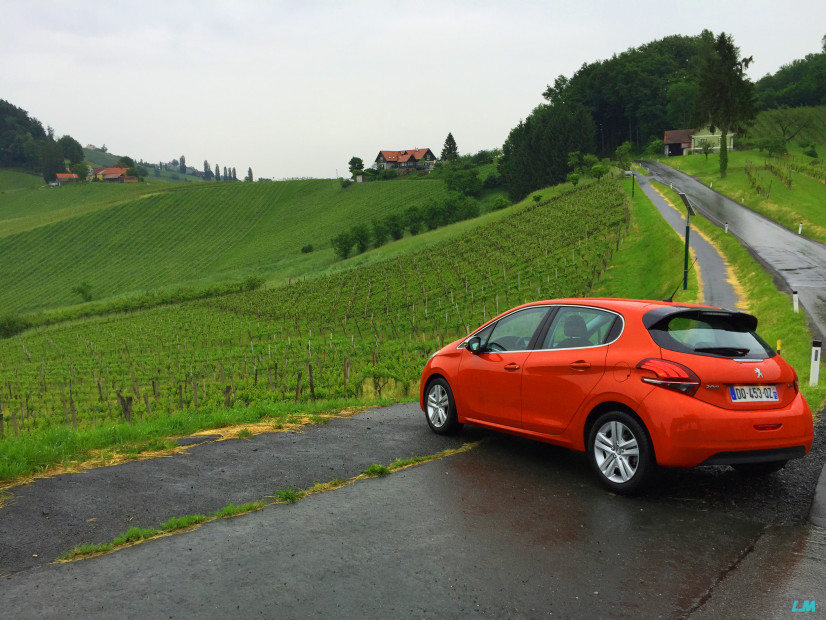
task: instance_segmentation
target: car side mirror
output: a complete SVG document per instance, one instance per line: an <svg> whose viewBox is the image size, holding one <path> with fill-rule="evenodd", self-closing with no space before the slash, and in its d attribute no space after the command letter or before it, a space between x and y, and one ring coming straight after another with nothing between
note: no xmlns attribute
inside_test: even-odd
<svg viewBox="0 0 826 620"><path fill-rule="evenodd" d="M481 342L481 338L478 336L474 336L467 341L467 348L471 353L475 354L479 354L483 352Z"/></svg>

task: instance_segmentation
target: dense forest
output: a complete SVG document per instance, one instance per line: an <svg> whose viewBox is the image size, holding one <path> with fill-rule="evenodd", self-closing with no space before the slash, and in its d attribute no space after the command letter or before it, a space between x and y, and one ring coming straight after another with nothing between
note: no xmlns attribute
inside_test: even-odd
<svg viewBox="0 0 826 620"><path fill-rule="evenodd" d="M711 116L701 97L701 87L715 50L715 35L707 30L696 36L673 35L617 54L608 59L585 64L569 78L561 74L543 93L545 101L511 131L503 147L504 154L499 169L513 199L520 199L536 188L564 181L571 168L566 162L571 151L596 154L602 157L613 155L618 147L627 143L633 150L659 152L664 130L696 128ZM775 75L767 75L755 84L746 79L746 90L751 92L748 108L756 111L784 107L826 105L826 40L824 50L783 66ZM734 47L733 51L741 71L752 61L749 49L743 59L739 58L740 50Z"/></svg>

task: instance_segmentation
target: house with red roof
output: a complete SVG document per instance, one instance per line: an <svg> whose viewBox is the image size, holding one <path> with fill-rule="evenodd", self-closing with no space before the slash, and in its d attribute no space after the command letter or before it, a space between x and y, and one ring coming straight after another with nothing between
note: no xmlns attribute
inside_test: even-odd
<svg viewBox="0 0 826 620"><path fill-rule="evenodd" d="M392 169L398 169L400 174L414 170L432 170L436 162L436 157L429 148L398 151L381 150L375 160L377 170Z"/></svg>
<svg viewBox="0 0 826 620"><path fill-rule="evenodd" d="M56 173L56 183L59 185L64 185L62 184L77 182L79 177L73 173Z"/></svg>
<svg viewBox="0 0 826 620"><path fill-rule="evenodd" d="M126 176L127 168L104 168L100 169L96 169L95 176L98 180L109 182L117 182L121 183L126 182Z"/></svg>

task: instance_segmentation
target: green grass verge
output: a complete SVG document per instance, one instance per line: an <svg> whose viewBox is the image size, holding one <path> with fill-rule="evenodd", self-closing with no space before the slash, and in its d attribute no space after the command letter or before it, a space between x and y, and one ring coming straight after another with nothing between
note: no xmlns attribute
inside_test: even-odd
<svg viewBox="0 0 826 620"><path fill-rule="evenodd" d="M171 448L178 443L169 438L186 436L199 431L267 420L272 422L274 428L289 424L323 421L341 410L366 407L368 403L359 399L300 403L261 403L243 407L228 408L218 407L203 407L197 411L182 412L174 416L160 417L133 422L85 428L54 427L34 435L7 436L0 443L0 483L8 483L24 477L44 472L50 468L62 466L69 468L78 462L91 461L104 465L115 457L137 458L144 452ZM376 405L392 404L393 398L374 401Z"/></svg>
<svg viewBox="0 0 826 620"><path fill-rule="evenodd" d="M702 155L692 155L663 159L661 162L697 178L703 183L773 220L796 233L803 222L803 235L826 244L826 218L822 207L826 201L826 185L801 173L791 171L792 184L789 190L777 177L762 169L767 159L766 154L753 150L730 152L727 176L721 179L719 171L719 154L710 154L707 159ZM757 194L750 184L744 167L748 160L757 168L756 174L767 187L771 182L771 189L768 200ZM801 161L810 161L807 157L800 155L789 155Z"/></svg>
<svg viewBox="0 0 826 620"><path fill-rule="evenodd" d="M695 270L689 271L688 290L683 290L682 285L684 265L684 241L663 219L656 208L637 186L631 199L631 179L623 179L623 187L630 203L631 220L629 230L610 265L592 291L594 296L636 299L665 299L676 290L674 301L696 302L698 295L698 283Z"/></svg>

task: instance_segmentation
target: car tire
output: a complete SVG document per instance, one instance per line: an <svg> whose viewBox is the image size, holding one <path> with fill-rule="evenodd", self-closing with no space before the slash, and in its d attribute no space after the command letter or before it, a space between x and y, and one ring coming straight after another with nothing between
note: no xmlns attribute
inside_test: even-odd
<svg viewBox="0 0 826 620"><path fill-rule="evenodd" d="M596 419L589 432L586 449L591 466L602 484L616 493L631 494L642 490L650 483L656 468L650 439L642 424L634 417L626 412L617 410L603 413Z"/></svg>
<svg viewBox="0 0 826 620"><path fill-rule="evenodd" d="M440 377L436 377L429 382L426 389L424 402L426 418L429 426L435 433L445 435L453 434L461 430L463 424L459 423L452 391L446 380Z"/></svg>
<svg viewBox="0 0 826 620"><path fill-rule="evenodd" d="M748 463L731 465L739 474L747 476L764 476L778 471L786 465L787 461L785 460L778 461L774 461L758 463Z"/></svg>

